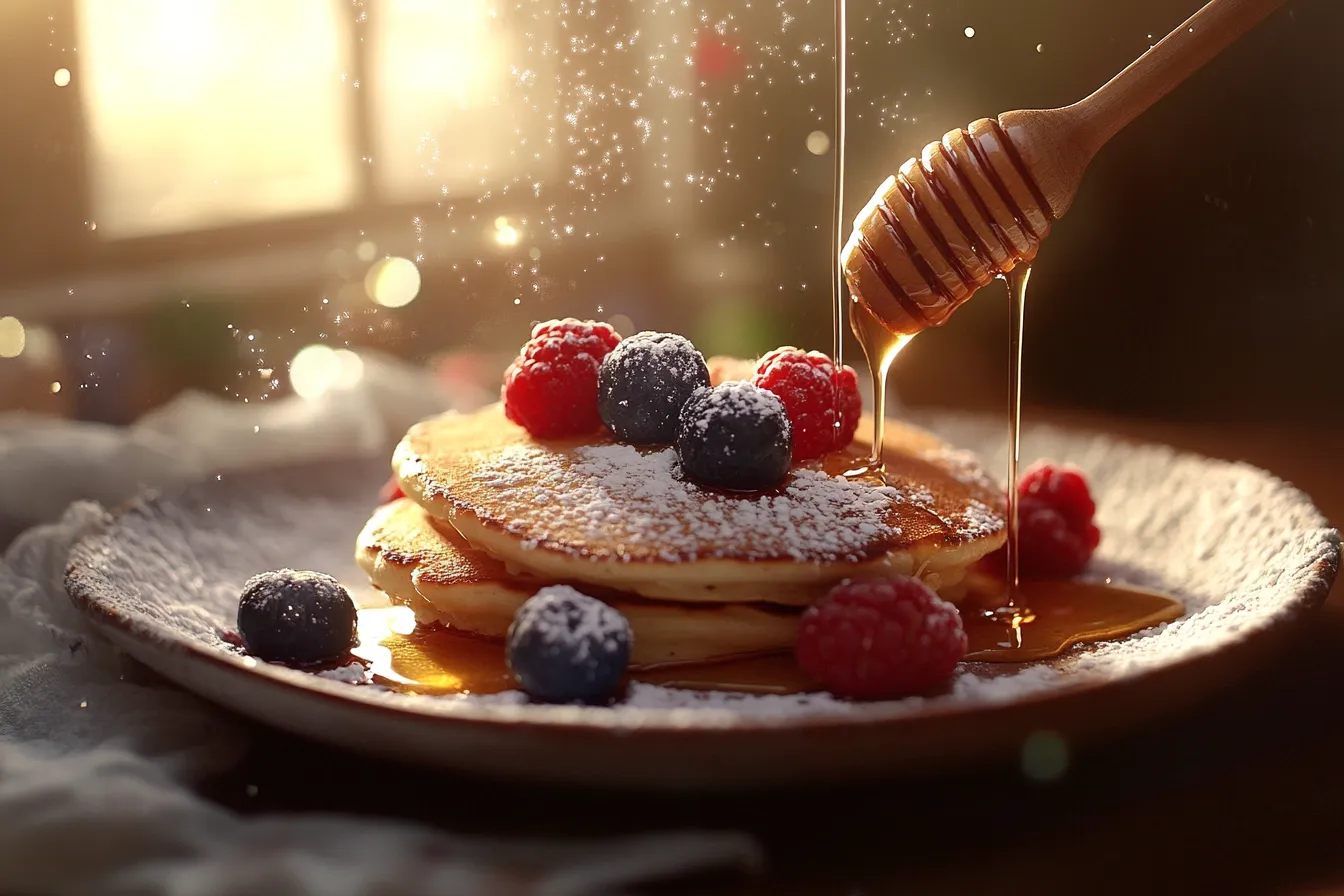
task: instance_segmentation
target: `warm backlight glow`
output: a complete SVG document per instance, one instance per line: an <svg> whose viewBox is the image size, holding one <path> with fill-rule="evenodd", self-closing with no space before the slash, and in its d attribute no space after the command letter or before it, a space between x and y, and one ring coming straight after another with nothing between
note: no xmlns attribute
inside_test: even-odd
<svg viewBox="0 0 1344 896"><path fill-rule="evenodd" d="M333 350L328 345L314 344L299 351L291 361L289 366L290 382L295 394L304 399L316 399L334 389L347 389L358 384L363 374L363 362L357 354L346 349Z"/></svg>
<svg viewBox="0 0 1344 896"><path fill-rule="evenodd" d="M23 353L26 342L26 332L24 326L17 318L10 316L0 317L0 358L15 358Z"/></svg>
<svg viewBox="0 0 1344 896"><path fill-rule="evenodd" d="M509 43L510 29L485 0L384 0L378 7L376 38L371 49L374 128L377 140L375 174L394 197L411 199L466 189L477 192L483 175L504 176L515 163L518 141L506 96L516 79L509 66L516 61Z"/></svg>
<svg viewBox="0 0 1344 896"><path fill-rule="evenodd" d="M89 135L94 208L101 234L128 236L181 230L343 207L355 196L357 157L353 149L348 77L348 9L334 3L261 0L76 0L82 98Z"/></svg>
<svg viewBox="0 0 1344 896"><path fill-rule="evenodd" d="M370 267L365 277L365 291L369 298L379 305L390 308L398 308L407 305L417 297L421 286L421 278L420 273L414 262L402 257L389 257L380 260Z"/></svg>

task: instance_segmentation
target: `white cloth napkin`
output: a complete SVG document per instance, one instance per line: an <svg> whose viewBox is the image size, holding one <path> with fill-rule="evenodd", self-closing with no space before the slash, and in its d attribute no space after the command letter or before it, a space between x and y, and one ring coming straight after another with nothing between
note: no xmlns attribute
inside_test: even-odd
<svg viewBox="0 0 1344 896"><path fill-rule="evenodd" d="M205 472L322 457L387 452L410 423L460 401L422 372L368 357L359 385L317 399L245 405L188 394L125 429L21 417L0 418L0 532L34 526L14 540L0 562L0 893L185 894L211 896L270 894L537 894L541 896L616 893L635 883L724 866L755 867L759 848L746 834L693 831L584 842L461 838L436 829L386 820L338 816L239 816L194 795L191 783L230 768L247 748L246 734L210 705L147 677L89 630L63 591L67 551L103 511L146 487L173 486Z"/></svg>

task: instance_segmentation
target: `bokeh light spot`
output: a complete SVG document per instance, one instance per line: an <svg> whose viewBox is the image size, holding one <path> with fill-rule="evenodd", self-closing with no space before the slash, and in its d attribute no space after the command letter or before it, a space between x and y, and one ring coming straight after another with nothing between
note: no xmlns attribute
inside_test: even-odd
<svg viewBox="0 0 1344 896"><path fill-rule="evenodd" d="M378 305L389 308L398 308L407 305L417 297L421 286L421 274L413 261L400 257L388 257L375 262L366 273L364 282L366 294Z"/></svg>
<svg viewBox="0 0 1344 896"><path fill-rule="evenodd" d="M806 145L809 152L815 155L825 155L829 150L831 141L828 135L822 131L818 130L810 133L806 139Z"/></svg>
<svg viewBox="0 0 1344 896"><path fill-rule="evenodd" d="M341 362L334 351L326 345L314 344L301 349L290 362L289 369L291 385L295 394L304 399L315 399L324 394L335 385L340 375Z"/></svg>
<svg viewBox="0 0 1344 896"><path fill-rule="evenodd" d="M31 326L26 329L23 353L26 360L37 365L49 365L57 362L59 353L59 344L56 334L50 329L43 326Z"/></svg>
<svg viewBox="0 0 1344 896"><path fill-rule="evenodd" d="M69 85L71 81L71 72L66 68L60 68L55 71L53 78L54 84L58 87L64 87Z"/></svg>
<svg viewBox="0 0 1344 896"><path fill-rule="evenodd" d="M501 246L512 246L517 245L521 238L521 233L506 217L500 216L495 221L494 240Z"/></svg>
<svg viewBox="0 0 1344 896"><path fill-rule="evenodd" d="M377 252L376 244L371 241L366 240L360 242L355 249L356 257L363 262L370 262L374 260Z"/></svg>
<svg viewBox="0 0 1344 896"><path fill-rule="evenodd" d="M614 314L608 320L609 325L623 336L630 336L635 332L633 320L628 316L623 314Z"/></svg>
<svg viewBox="0 0 1344 896"><path fill-rule="evenodd" d="M967 38L973 38L976 33L973 27L968 26L964 29L964 33Z"/></svg>
<svg viewBox="0 0 1344 896"><path fill-rule="evenodd" d="M17 318L10 316L0 317L0 358L15 358L23 353L26 343L26 334L24 326Z"/></svg>
<svg viewBox="0 0 1344 896"><path fill-rule="evenodd" d="M1023 744L1021 752L1021 764L1024 775L1033 781L1044 782L1055 781L1062 777L1067 770L1069 762L1069 752L1067 744L1058 733L1051 731L1037 731L1030 734Z"/></svg>
<svg viewBox="0 0 1344 896"><path fill-rule="evenodd" d="M346 349L338 349L334 353L337 364L337 371L333 386L340 389L347 389L356 386L362 378L364 370L364 364L362 359L356 352Z"/></svg>

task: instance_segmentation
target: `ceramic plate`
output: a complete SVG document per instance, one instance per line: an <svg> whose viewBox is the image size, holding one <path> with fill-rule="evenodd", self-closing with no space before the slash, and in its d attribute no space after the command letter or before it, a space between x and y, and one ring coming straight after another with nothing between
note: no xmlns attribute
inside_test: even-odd
<svg viewBox="0 0 1344 896"><path fill-rule="evenodd" d="M1048 662L1017 666L965 664L944 696L879 703L848 703L825 696L730 696L635 684L624 703L613 707L531 706L518 694L441 697L405 694L347 680L340 672L320 675L257 662L226 643L242 582L258 571L286 566L326 571L345 581L360 601L375 597L353 563L353 543L388 472L385 463L354 462L226 476L174 494L141 498L108 519L106 530L83 541L72 554L67 583L72 598L104 634L127 653L182 686L237 712L291 732L364 752L449 769L546 780L660 787L736 787L870 775L920 773L977 761L1014 756L1033 732L1050 731L1076 746L1171 714L1243 673L1280 641L1293 622L1325 600L1338 567L1339 538L1304 495L1261 470L1091 434L1039 428L1026 431L1023 458L1049 457L1082 465L1093 481L1104 539L1091 573L1169 592L1184 601L1186 617L1121 641L1083 647ZM978 452L990 469L1002 469L1004 433L1000 421L940 416L923 422L952 442Z"/></svg>

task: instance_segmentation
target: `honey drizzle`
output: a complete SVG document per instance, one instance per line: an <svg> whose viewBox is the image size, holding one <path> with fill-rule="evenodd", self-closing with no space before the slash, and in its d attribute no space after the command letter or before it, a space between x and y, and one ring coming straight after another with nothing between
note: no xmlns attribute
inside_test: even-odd
<svg viewBox="0 0 1344 896"><path fill-rule="evenodd" d="M1125 636L1162 621L1180 618L1182 605L1162 595L1104 585L1087 585L1068 582L1031 582L1024 587L1020 574L1018 483L1020 456L1022 343L1025 307L1032 260L1044 234L1020 207L981 144L964 130L961 137L973 159L961 159L948 139L930 146L948 163L948 175L958 180L1005 258L996 263L993 251L979 245L981 238L928 164L921 163L926 180L966 239L970 250L991 274L1007 283L1009 295L1009 442L1007 506L1007 573L1005 582L980 581L978 597L961 608L971 647L970 659L989 662L1019 662L1054 656L1078 643ZM947 312L934 319L896 280L856 223L855 246L907 319L900 328L877 317L867 303L853 296L847 317L862 348L870 370L874 400L872 452L866 463L845 471L844 476L886 482L883 450L886 386L894 360L922 328L940 323L960 304L933 271L883 198L872 211ZM956 275L973 294L978 286L906 177L897 175L897 189ZM1029 246L1026 256L992 213L962 166L974 163L1005 207ZM1049 223L1054 216L999 123L991 121L998 149L1021 178ZM843 104L846 88L842 51L837 56L837 106L843 136ZM834 159L837 191L843 188L844 140ZM843 29L846 0L835 0L837 29ZM836 255L842 283L834 294L844 301L843 259ZM843 245L844 235L840 229L835 246ZM842 334L836 332L832 339L838 347ZM838 210L843 197L833 197Z"/></svg>
<svg viewBox="0 0 1344 896"><path fill-rule="evenodd" d="M968 578L968 594L960 608L969 644L967 662L1018 663L1055 657L1076 644L1115 639L1182 616L1181 604L1161 594L1104 583L1019 580L1017 482L1019 457L1022 336L1026 292L1031 271L972 187L966 191L1010 260L997 266L934 172L924 166L928 182L981 262L1008 284L1010 296L1010 438L1007 531L1009 567L1006 583L973 573ZM367 680L396 690L433 695L489 694L516 688L501 642L433 626L418 626L408 606L363 609L359 613L359 644L351 655L365 666ZM846 143L846 0L835 0L835 23L837 94L835 108L837 137L833 186L833 334L832 357L838 367L842 362L843 322L847 318L862 347L872 375L874 402L872 453L863 465L843 471L846 477L886 482L883 452L886 383L894 360L918 333L893 331L847 290L840 250L844 244L843 177ZM798 669L789 650L691 663L668 663L631 669L630 680L678 688L764 694L786 694L821 690ZM910 185L898 177L901 193L973 293L975 285ZM968 145L1021 228L1038 242L1040 236L1021 213L980 148L968 135ZM1014 148L994 123L1003 148L1018 171L1024 170ZM936 148L950 164L952 176L961 177L958 158L940 143ZM891 279L882 262L860 240L880 278ZM1033 180L1023 177L1041 208L1050 212ZM897 226L893 229L903 249L914 253L915 247ZM921 326L930 323L918 305L908 315ZM886 285L897 299L911 300L894 282ZM922 268L920 273L935 289L942 284Z"/></svg>

